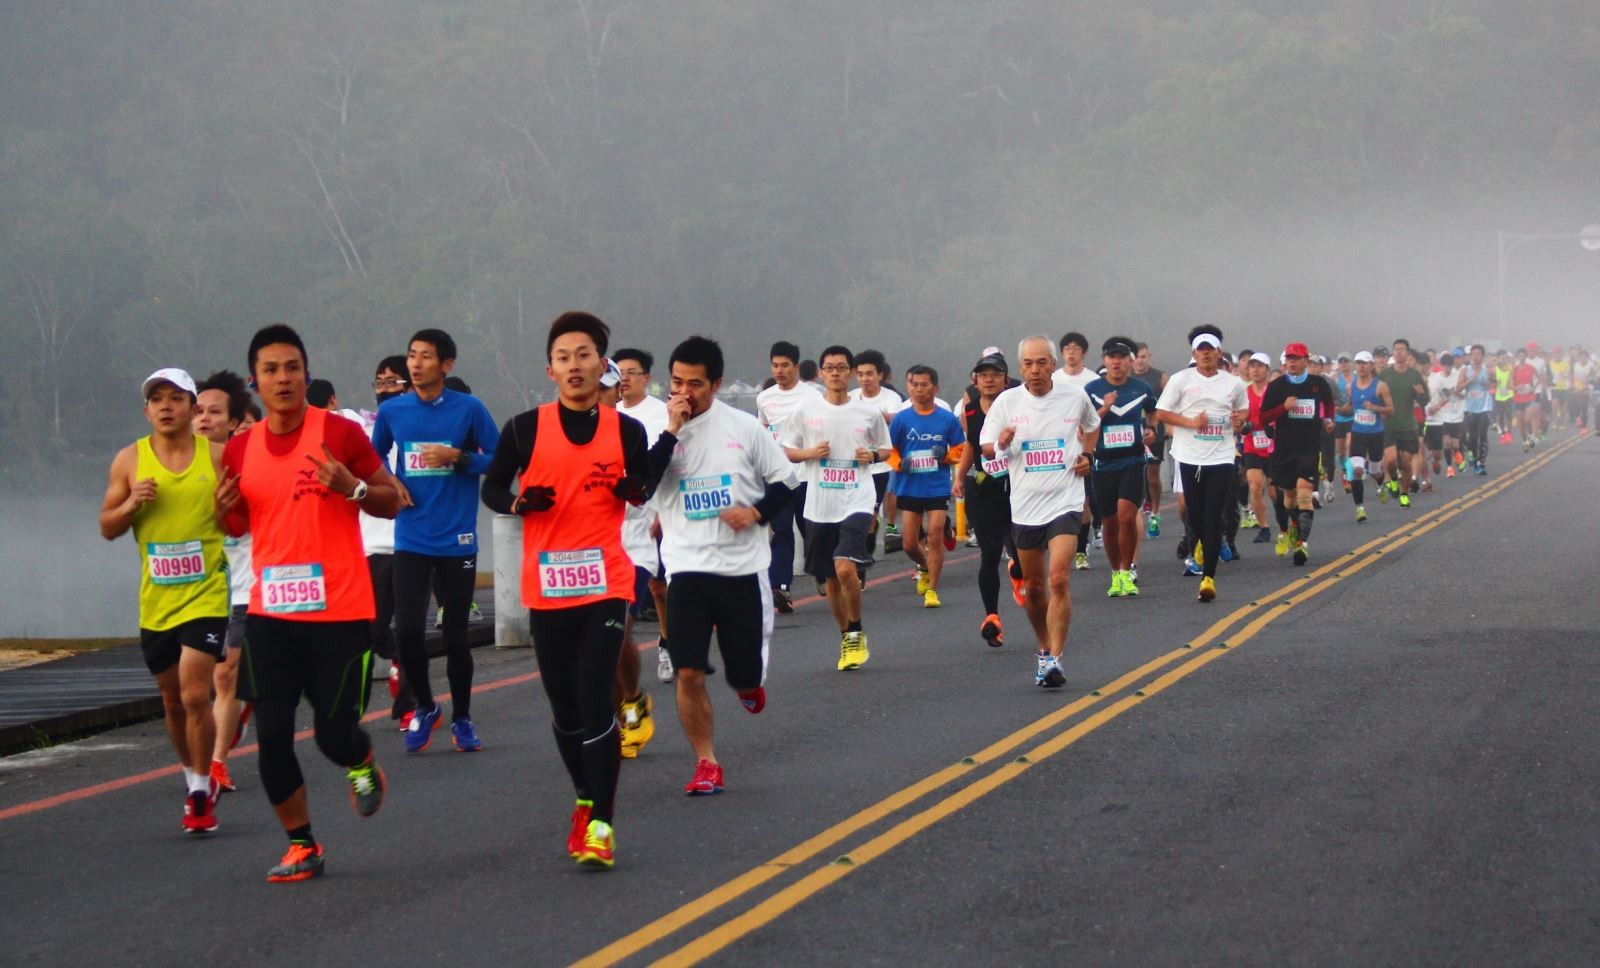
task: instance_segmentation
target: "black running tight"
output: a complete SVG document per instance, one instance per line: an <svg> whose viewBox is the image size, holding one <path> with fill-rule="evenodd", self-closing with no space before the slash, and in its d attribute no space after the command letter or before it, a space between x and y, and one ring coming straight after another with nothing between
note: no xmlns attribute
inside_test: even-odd
<svg viewBox="0 0 1600 968"><path fill-rule="evenodd" d="M977 536L980 552L978 584L985 614L998 614L1001 583L1000 573L1002 553L1008 551L1015 557L1011 528L1008 493L1002 480L992 480L980 485L970 476L966 483L966 505L968 520Z"/></svg>
<svg viewBox="0 0 1600 968"><path fill-rule="evenodd" d="M451 720L469 719L474 665L467 639L467 626L476 580L476 556L438 557L397 551L393 556L393 579L397 646L406 681L419 708L427 709L436 702L429 677L429 655L425 637L434 588L442 590L441 604L443 609L442 637L452 701Z"/></svg>
<svg viewBox="0 0 1600 968"><path fill-rule="evenodd" d="M623 641L627 603L620 599L609 599L573 608L530 611L531 632L542 682L552 710L552 725L557 747L579 799L593 801L592 818L610 823L613 815L621 755L613 698L613 682Z"/></svg>
<svg viewBox="0 0 1600 968"><path fill-rule="evenodd" d="M1232 462L1210 465L1195 465L1179 462L1176 467L1183 480L1183 490L1190 528L1201 540L1204 552L1202 569L1205 577L1214 577L1220 554L1225 511L1237 485L1237 469Z"/></svg>
<svg viewBox="0 0 1600 968"><path fill-rule="evenodd" d="M254 716L259 744L259 775L270 802L276 806L288 800L305 783L295 751L295 719L297 703L276 699L254 701ZM357 720L353 721L347 716L330 719L315 700L312 704L315 741L322 753L331 761L346 768L357 766L365 761L371 749L370 739Z"/></svg>

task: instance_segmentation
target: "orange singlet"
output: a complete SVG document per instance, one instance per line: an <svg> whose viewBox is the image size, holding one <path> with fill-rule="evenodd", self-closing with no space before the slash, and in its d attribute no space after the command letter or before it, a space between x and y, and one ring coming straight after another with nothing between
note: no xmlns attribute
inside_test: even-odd
<svg viewBox="0 0 1600 968"><path fill-rule="evenodd" d="M614 407L600 406L597 433L588 445L575 445L566 437L555 402L538 407L536 436L529 464L519 479L520 489L542 485L554 490L556 504L549 510L523 516L522 600L527 609L561 609L609 599L634 602L634 565L622 547L621 534L626 505L611 490L625 472L619 417Z"/></svg>
<svg viewBox="0 0 1600 968"><path fill-rule="evenodd" d="M358 521L358 505L321 485L309 454L322 461L327 411L312 406L307 411L297 444L288 456L275 456L268 450L266 422L257 423L248 433L238 486L248 508L252 541L252 565L256 578L248 610L248 614L290 620L321 622L372 620L375 616L374 598Z"/></svg>

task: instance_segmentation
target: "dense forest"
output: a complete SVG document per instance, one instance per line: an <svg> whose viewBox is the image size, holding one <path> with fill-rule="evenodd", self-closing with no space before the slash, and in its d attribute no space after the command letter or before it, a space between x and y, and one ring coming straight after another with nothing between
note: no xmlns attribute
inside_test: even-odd
<svg viewBox="0 0 1600 968"><path fill-rule="evenodd" d="M1187 325L1214 320L1244 337L1281 341L1287 327L1330 352L1405 332L1420 341L1496 334L1496 231L1566 233L1600 216L1600 12L1590 0L1514 3L1485 0L991 0L675 0L15 0L0 6L0 324L12 369L0 384L0 466L65 450L103 458L139 425L134 386L156 365L243 368L247 334L273 318L304 328L315 372L339 382L346 403L365 402L372 363L425 324L451 329L463 348L460 368L502 419L543 391L543 325L561 309L588 307L614 323L621 341L662 351L691 331L723 339L735 375L758 381L772 339L880 345L899 366L922 360L962 374L982 344L1071 328L1150 339L1171 366ZM1518 248L1510 317L1518 333L1574 339L1599 288L1600 265L1574 245Z"/></svg>

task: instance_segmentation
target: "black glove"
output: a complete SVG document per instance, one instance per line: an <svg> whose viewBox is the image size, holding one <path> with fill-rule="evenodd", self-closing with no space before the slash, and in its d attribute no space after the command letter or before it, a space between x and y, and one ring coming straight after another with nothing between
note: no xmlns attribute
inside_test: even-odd
<svg viewBox="0 0 1600 968"><path fill-rule="evenodd" d="M645 479L636 475L623 475L612 488L613 495L626 502L636 506L642 504L647 496Z"/></svg>
<svg viewBox="0 0 1600 968"><path fill-rule="evenodd" d="M541 485L533 485L524 489L512 508L515 514L523 515L533 512L550 510L555 504L555 492L552 487Z"/></svg>

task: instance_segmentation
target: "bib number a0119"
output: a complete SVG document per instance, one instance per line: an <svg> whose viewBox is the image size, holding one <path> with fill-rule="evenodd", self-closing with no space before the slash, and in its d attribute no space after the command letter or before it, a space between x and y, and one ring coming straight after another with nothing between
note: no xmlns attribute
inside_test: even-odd
<svg viewBox="0 0 1600 968"><path fill-rule="evenodd" d="M404 470L407 477L449 476L454 473L454 468L450 466L434 467L427 465L422 452L423 448L434 446L451 446L442 442L421 442L409 441L405 443L404 456Z"/></svg>
<svg viewBox="0 0 1600 968"><path fill-rule="evenodd" d="M540 552L538 560L538 577L542 596L549 598L580 597L607 592L607 577L603 550L598 548L573 551Z"/></svg>
<svg viewBox="0 0 1600 968"><path fill-rule="evenodd" d="M183 542L167 543L148 543L146 547L150 580L157 585L171 585L192 583L202 580L206 574L202 542L197 540Z"/></svg>
<svg viewBox="0 0 1600 968"><path fill-rule="evenodd" d="M1107 425L1102 432L1102 445L1108 449L1132 447L1138 440L1139 436L1136 425Z"/></svg>
<svg viewBox="0 0 1600 968"><path fill-rule="evenodd" d="M822 462L820 486L826 489L852 489L858 487L858 466L855 461L844 459L824 458Z"/></svg>
<svg viewBox="0 0 1600 968"><path fill-rule="evenodd" d="M1039 472L1062 471L1066 469L1066 456L1065 441L1061 438L1024 441L1022 447L1024 462L1024 473Z"/></svg>
<svg viewBox="0 0 1600 968"><path fill-rule="evenodd" d="M689 520L703 520L717 517L723 511L733 506L731 491L731 475L724 474L681 480L679 484L679 491L685 515Z"/></svg>
<svg viewBox="0 0 1600 968"><path fill-rule="evenodd" d="M325 578L322 565L314 563L266 567L262 569L260 587L262 607L269 614L286 614L321 611L327 609L327 592Z"/></svg>

